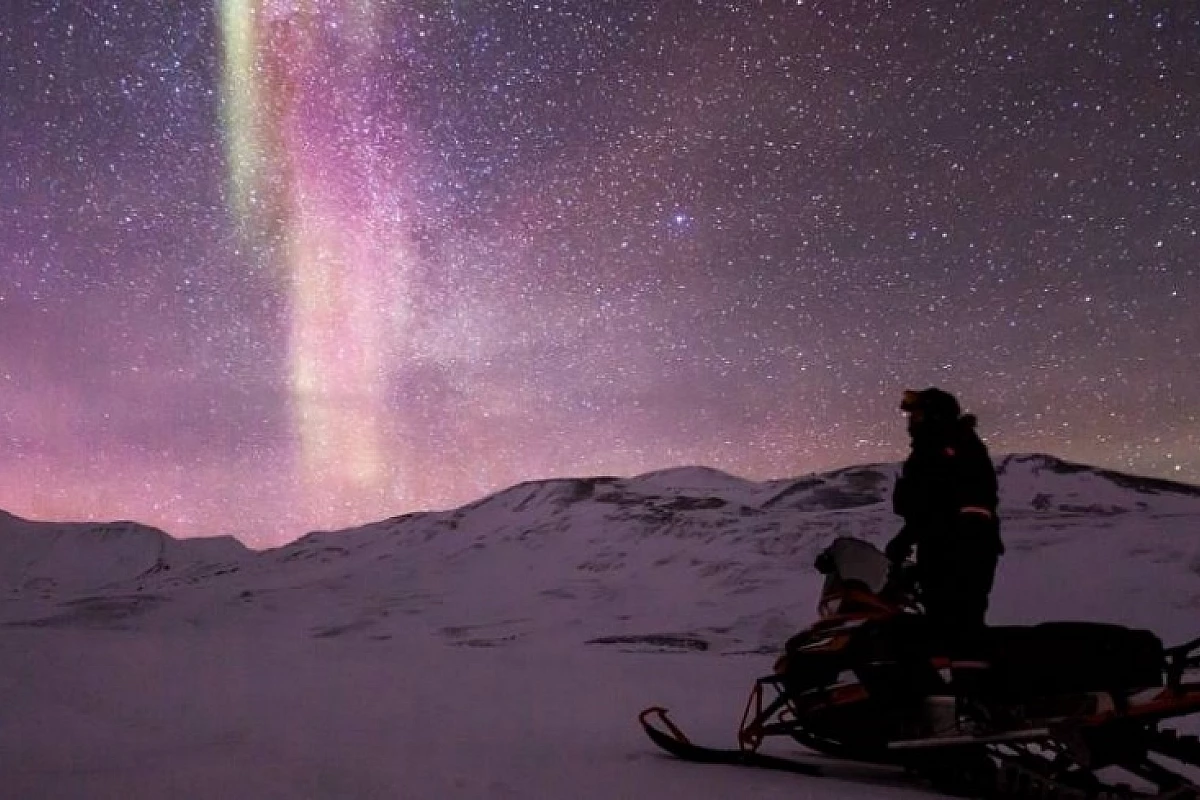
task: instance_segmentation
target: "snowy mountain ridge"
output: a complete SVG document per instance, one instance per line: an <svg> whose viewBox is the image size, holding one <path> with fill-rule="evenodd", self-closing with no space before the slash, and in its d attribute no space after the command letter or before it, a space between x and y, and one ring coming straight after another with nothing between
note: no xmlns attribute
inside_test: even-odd
<svg viewBox="0 0 1200 800"><path fill-rule="evenodd" d="M416 623L453 644L492 646L545 636L605 644L716 649L721 651L772 650L810 614L820 578L811 567L817 552L836 536L853 535L881 544L899 528L888 501L897 466L875 464L787 480L752 482L703 466L666 469L631 478L555 479L522 483L451 511L411 514L343 531L313 533L275 550L252 552L231 538L175 540L158 530L126 522L101 525L26 522L6 514L0 524L0 624L122 627L133 615L166 625L182 614L194 625L220 625L233 616L283 617L310 635L390 638ZM997 460L1009 562L1035 551L1042 565L1059 570L1025 586L1015 603L998 600L992 617L1022 620L1036 615L1028 604L1059 590L1062 571L1073 572L1069 543L1088 535L1092 552L1120 554L1071 578L1079 589L1078 616L1098 612L1084 591L1090 585L1100 594L1118 584L1138 594L1146 561L1183 559L1200 576L1198 539L1178 535L1180 517L1200 523L1200 488L1074 465L1046 455L1013 455ZM1179 587L1166 580L1153 588L1181 611L1200 609L1200 579ZM1150 625L1131 607L1127 622Z"/></svg>

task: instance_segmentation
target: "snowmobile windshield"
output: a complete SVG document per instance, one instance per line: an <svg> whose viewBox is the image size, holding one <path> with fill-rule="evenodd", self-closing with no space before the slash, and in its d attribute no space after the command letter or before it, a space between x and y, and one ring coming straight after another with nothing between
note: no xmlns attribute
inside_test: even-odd
<svg viewBox="0 0 1200 800"><path fill-rule="evenodd" d="M818 560L819 569L827 575L822 591L821 610L823 614L831 612L831 607L848 587L858 586L874 595L880 594L888 583L890 565L886 555L869 542L849 537L842 537L835 540L821 555Z"/></svg>
<svg viewBox="0 0 1200 800"><path fill-rule="evenodd" d="M842 537L837 539L824 551L823 556L828 567L827 581L834 579L844 582L851 581L861 582L868 591L876 594L882 591L887 583L890 565L885 554L868 542L850 537Z"/></svg>

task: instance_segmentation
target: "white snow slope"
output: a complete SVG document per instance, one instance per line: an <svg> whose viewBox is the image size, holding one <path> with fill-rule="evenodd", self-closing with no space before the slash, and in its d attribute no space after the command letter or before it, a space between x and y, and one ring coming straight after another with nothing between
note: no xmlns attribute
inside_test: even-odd
<svg viewBox="0 0 1200 800"><path fill-rule="evenodd" d="M0 798L727 798L931 797L927 790L892 770L842 767L832 779L679 763L658 752L636 727L635 713L649 704L664 704L697 740L730 747L751 681L768 671L781 642L812 619L819 582L812 559L834 536L856 535L882 544L898 528L888 506L896 465L872 465L794 480L754 483L699 467L636 476L524 483L455 511L410 515L346 531L312 534L277 550L251 552L232 539L180 540L130 522L101 525L26 522L0 512ZM1032 454L1000 460L1006 554L998 575L990 620L999 624L1058 619L1094 619L1152 628L1170 644L1200 635L1200 488L1116 474Z"/></svg>

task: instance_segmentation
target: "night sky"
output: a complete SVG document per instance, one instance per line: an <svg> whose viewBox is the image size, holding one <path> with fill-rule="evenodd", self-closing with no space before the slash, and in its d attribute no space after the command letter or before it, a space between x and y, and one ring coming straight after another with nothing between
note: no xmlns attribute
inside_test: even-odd
<svg viewBox="0 0 1200 800"><path fill-rule="evenodd" d="M759 480L905 457L908 442L898 404L902 389L936 385L959 394L994 453L1038 451L1139 473L1200 483L1200 3L977 0L971 2L518 0L0 0L0 508L37 519L135 519L180 535L233 533L255 547L282 543L306 532L460 504L523 480L707 465Z"/></svg>

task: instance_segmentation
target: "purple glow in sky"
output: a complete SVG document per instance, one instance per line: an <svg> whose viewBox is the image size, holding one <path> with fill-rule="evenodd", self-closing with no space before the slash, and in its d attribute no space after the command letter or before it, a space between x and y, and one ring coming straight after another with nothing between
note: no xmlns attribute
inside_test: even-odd
<svg viewBox="0 0 1200 800"><path fill-rule="evenodd" d="M1177 2L884 3L849 0L778 3L631 2L493 3L222 0L216 4L28 1L6 12L0 37L0 508L35 518L136 518L179 535L235 533L254 546L281 543L305 532L461 503L527 478L640 472L680 464L705 464L751 478L791 476L851 463L900 460L908 444L895 406L903 388L938 385L959 393L995 452L1043 450L1088 463L1200 482L1200 329L1192 306L1200 292L1200 8Z"/></svg>

